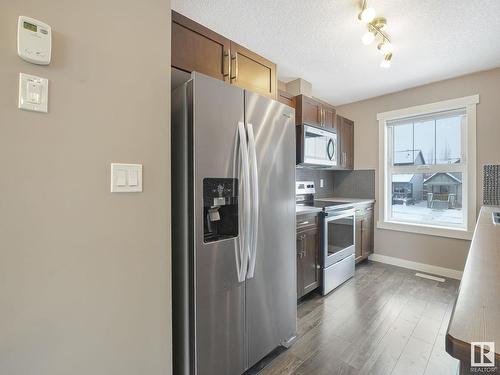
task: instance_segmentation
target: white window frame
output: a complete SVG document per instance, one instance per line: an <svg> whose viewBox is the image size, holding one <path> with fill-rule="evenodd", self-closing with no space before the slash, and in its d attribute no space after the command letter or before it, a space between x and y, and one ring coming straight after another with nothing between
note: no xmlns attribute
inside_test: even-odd
<svg viewBox="0 0 500 375"><path fill-rule="evenodd" d="M377 222L377 228L446 237L470 240L473 234L476 220L476 106L479 102L479 95L471 96L448 100L391 111L376 114L379 125L379 195L380 199L379 218ZM389 192L393 190L388 170L390 158L389 151L389 134L387 122L412 117L446 111L466 109L466 123L463 132L466 136L465 140L462 136L462 157L466 165L463 180L462 191L465 226L461 228L394 221L390 221L390 211L393 199L388 199ZM431 173L438 172L443 166L426 165L420 167L422 173ZM463 166L456 168L463 173ZM405 173L403 166L400 173Z"/></svg>

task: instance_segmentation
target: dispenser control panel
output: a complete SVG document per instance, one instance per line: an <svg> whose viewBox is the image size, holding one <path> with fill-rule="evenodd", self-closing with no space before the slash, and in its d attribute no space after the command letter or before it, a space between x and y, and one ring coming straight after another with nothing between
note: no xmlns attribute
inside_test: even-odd
<svg viewBox="0 0 500 375"><path fill-rule="evenodd" d="M238 236L238 180L233 178L205 178L203 181L203 198L204 232L204 243L213 242L231 238Z"/></svg>

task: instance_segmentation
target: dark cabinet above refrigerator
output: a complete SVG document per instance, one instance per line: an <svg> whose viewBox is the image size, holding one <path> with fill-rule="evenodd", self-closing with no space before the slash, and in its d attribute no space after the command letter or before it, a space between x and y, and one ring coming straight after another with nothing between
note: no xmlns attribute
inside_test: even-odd
<svg viewBox="0 0 500 375"><path fill-rule="evenodd" d="M196 71L231 84L274 99L277 99L277 85L276 64L196 22L172 10L172 67L176 68L189 73Z"/></svg>

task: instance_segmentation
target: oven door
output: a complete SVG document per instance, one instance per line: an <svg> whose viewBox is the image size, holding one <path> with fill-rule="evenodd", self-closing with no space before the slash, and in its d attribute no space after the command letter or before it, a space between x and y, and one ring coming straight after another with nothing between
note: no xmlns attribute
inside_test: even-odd
<svg viewBox="0 0 500 375"><path fill-rule="evenodd" d="M302 164L310 166L327 167L333 167L337 166L337 134L331 130L326 130L307 125L303 125L303 160Z"/></svg>
<svg viewBox="0 0 500 375"><path fill-rule="evenodd" d="M323 267L325 268L336 263L345 258L355 253L355 210L352 208L349 209L326 214L324 218L323 231Z"/></svg>

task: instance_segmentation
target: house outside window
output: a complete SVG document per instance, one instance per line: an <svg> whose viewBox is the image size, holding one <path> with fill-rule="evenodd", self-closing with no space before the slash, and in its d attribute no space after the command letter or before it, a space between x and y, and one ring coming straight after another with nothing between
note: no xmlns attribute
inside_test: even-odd
<svg viewBox="0 0 500 375"><path fill-rule="evenodd" d="M476 175L476 105L479 101L478 95L382 113L378 114L379 130L380 174L379 178L380 200L378 227L382 228L457 238L470 239L473 232L476 215L476 191L475 187Z"/></svg>

